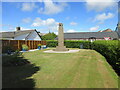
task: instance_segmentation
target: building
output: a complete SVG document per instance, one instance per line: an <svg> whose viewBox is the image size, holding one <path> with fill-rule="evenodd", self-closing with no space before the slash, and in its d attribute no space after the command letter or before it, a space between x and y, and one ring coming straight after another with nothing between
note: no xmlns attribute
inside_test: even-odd
<svg viewBox="0 0 120 90"><path fill-rule="evenodd" d="M97 32L113 32L111 29L108 29L104 30L103 31L101 30Z"/></svg>
<svg viewBox="0 0 120 90"><path fill-rule="evenodd" d="M114 32L110 29L105 29L107 30L103 30L102 32Z"/></svg>
<svg viewBox="0 0 120 90"><path fill-rule="evenodd" d="M67 40L88 40L92 41L97 40L113 40L120 39L120 23L118 23L115 31L110 30L112 29L107 29L102 31L94 32L78 32L68 33L64 33L64 39Z"/></svg>
<svg viewBox="0 0 120 90"><path fill-rule="evenodd" d="M0 36L2 36L2 39L13 40L41 40L41 38L36 29L32 30L21 30L20 27L16 27L16 31L8 32L2 32L1 31Z"/></svg>
<svg viewBox="0 0 120 90"><path fill-rule="evenodd" d="M99 40L108 40L106 39L112 40L118 38L118 34L115 32L76 32L74 33L64 33L64 39L67 40L88 40L92 39Z"/></svg>

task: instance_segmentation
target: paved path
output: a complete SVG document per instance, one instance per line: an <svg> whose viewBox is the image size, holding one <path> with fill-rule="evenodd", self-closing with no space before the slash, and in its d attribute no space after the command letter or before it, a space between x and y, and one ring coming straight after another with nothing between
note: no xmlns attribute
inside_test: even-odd
<svg viewBox="0 0 120 90"><path fill-rule="evenodd" d="M49 50L43 52L47 53L72 53L79 52L81 50L79 49L72 49L74 50L64 51L57 51Z"/></svg>

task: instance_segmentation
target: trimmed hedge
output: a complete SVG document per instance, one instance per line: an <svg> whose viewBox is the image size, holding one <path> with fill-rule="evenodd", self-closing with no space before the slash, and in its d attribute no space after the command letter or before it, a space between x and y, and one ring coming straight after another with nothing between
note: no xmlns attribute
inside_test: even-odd
<svg viewBox="0 0 120 90"><path fill-rule="evenodd" d="M85 49L89 49L90 47L90 41L82 41L78 40L80 41L70 40L65 40L64 42L66 47L69 48L80 48L80 45L83 44L83 48ZM58 41L56 40L48 40L47 43L47 47L56 47L58 45Z"/></svg>
<svg viewBox="0 0 120 90"><path fill-rule="evenodd" d="M92 49L96 50L97 51L104 56L105 56L109 64L110 63L111 64L114 69L118 72L119 72L120 68L120 41L116 40L109 40L111 41L107 40L109 41L104 40L100 40L98 41L94 41L91 45Z"/></svg>
<svg viewBox="0 0 120 90"><path fill-rule="evenodd" d="M47 43L47 47L56 47L58 45L58 41L56 40L47 40L46 43Z"/></svg>

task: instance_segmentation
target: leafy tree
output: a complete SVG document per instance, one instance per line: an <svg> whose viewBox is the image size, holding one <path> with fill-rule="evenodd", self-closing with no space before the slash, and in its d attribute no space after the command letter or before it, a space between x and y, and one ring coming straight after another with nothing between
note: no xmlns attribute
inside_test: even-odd
<svg viewBox="0 0 120 90"><path fill-rule="evenodd" d="M41 37L42 40L54 40L57 36L54 32L50 33L49 31L49 33Z"/></svg>

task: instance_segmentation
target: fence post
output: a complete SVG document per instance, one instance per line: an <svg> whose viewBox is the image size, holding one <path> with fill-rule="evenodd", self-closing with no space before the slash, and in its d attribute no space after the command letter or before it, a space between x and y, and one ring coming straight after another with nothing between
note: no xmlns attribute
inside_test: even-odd
<svg viewBox="0 0 120 90"><path fill-rule="evenodd" d="M43 42L41 41L42 46L43 44Z"/></svg>
<svg viewBox="0 0 120 90"><path fill-rule="evenodd" d="M31 47L30 44L30 39L29 41L29 51Z"/></svg>
<svg viewBox="0 0 120 90"><path fill-rule="evenodd" d="M9 46L11 46L10 41L9 39Z"/></svg>
<svg viewBox="0 0 120 90"><path fill-rule="evenodd" d="M35 48L35 40L34 42L34 50Z"/></svg>
<svg viewBox="0 0 120 90"><path fill-rule="evenodd" d="M18 50L20 50L20 43L18 39Z"/></svg>
<svg viewBox="0 0 120 90"><path fill-rule="evenodd" d="M32 50L33 48L33 39L32 41Z"/></svg>
<svg viewBox="0 0 120 90"><path fill-rule="evenodd" d="M25 44L27 45L27 40L25 40Z"/></svg>

